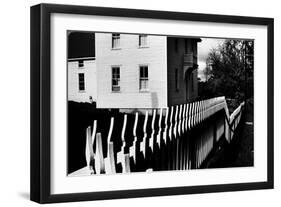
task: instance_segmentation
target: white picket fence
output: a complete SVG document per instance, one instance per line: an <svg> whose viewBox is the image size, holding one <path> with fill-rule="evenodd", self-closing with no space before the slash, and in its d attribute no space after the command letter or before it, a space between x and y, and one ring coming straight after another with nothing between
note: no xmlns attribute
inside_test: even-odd
<svg viewBox="0 0 281 207"><path fill-rule="evenodd" d="M123 114L123 124L119 139L122 144L118 151L112 138L112 132L115 126L115 119L111 116L109 131L106 138L103 134L97 132L97 128L98 124L96 120L93 122L93 126L89 126L86 131L86 144L85 153L87 165L86 169L92 174L102 174L125 173L136 171L177 170L184 170L200 168L200 167L221 137L225 136L226 140L230 143L241 118L242 113L244 106L244 101L230 116L224 96L215 98L158 109L153 109L150 116L148 110L143 114L137 111L134 115L134 124L132 129L127 129L128 114ZM131 144L126 143L126 130L132 130ZM144 122L139 124L139 116L144 116ZM143 132L141 135L136 131L140 126ZM102 151L105 149L104 145L106 145L106 154ZM148 126L149 119L151 125Z"/></svg>

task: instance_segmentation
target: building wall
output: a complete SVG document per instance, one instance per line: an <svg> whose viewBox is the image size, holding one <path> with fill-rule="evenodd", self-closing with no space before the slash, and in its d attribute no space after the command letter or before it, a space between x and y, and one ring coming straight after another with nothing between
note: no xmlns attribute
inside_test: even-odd
<svg viewBox="0 0 281 207"><path fill-rule="evenodd" d="M95 60L84 60L84 67L79 68L78 65L78 60L76 61L68 61L68 100L70 101L83 102L90 102L90 95L95 103L97 99L97 90L96 65ZM85 90L83 91L79 91L79 79L78 74L80 73L84 73L85 81Z"/></svg>
<svg viewBox="0 0 281 207"><path fill-rule="evenodd" d="M138 35L126 34L120 34L120 49L112 49L112 33L96 33L95 39L96 41L96 59L98 83L98 87L97 108L152 108L167 107L167 73L166 36L148 36L148 43L146 48L139 48L138 41ZM147 64L149 81L148 85L149 91L145 92L140 92L139 87L139 66L143 64ZM112 92L112 66L120 66L120 92Z"/></svg>
<svg viewBox="0 0 281 207"><path fill-rule="evenodd" d="M194 92L192 94L191 100L196 100L194 99L198 98L198 69L197 69L192 72L192 73L194 84Z"/></svg>
<svg viewBox="0 0 281 207"><path fill-rule="evenodd" d="M186 54L185 47L185 39L183 38L167 37L167 49L168 81L168 105L170 106L178 104L181 104L192 101L197 98L198 92L197 69L192 71L190 70L186 75L184 72L184 66L183 59L185 52ZM192 52L197 56L197 42L192 39L187 39L187 54ZM178 88L176 81L176 68L178 71ZM192 85L191 81L193 81L193 91L192 89ZM178 45L176 51L176 44ZM176 41L177 38L177 43Z"/></svg>

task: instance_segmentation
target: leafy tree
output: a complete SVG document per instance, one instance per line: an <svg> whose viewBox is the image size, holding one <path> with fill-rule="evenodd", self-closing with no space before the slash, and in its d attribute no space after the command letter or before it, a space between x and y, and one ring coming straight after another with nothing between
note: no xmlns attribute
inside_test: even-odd
<svg viewBox="0 0 281 207"><path fill-rule="evenodd" d="M253 96L253 45L254 47L253 41L243 40L237 40L229 39L215 49L212 49L208 55L206 63L207 66L204 72L207 80L206 82L199 82L199 93L200 97L206 98L210 97L219 96L226 96L226 98L235 99L238 101L240 101Z"/></svg>

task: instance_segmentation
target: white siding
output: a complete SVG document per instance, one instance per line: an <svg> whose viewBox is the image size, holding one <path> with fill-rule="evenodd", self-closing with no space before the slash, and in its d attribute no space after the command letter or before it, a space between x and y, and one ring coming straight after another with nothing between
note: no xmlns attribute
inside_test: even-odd
<svg viewBox="0 0 281 207"><path fill-rule="evenodd" d="M148 44L146 48L139 48L138 44L139 42L138 35L125 34L121 34L120 41L120 49L112 49L112 33L96 33L95 39L96 43L96 60L98 83L97 108L152 108L167 107L167 59L166 36L152 36L148 35ZM143 65L141 64L148 65L149 87L149 92L139 92L139 65ZM120 84L121 88L120 92L112 92L111 83L111 66L120 66Z"/></svg>
<svg viewBox="0 0 281 207"><path fill-rule="evenodd" d="M82 102L90 102L90 101L89 97L92 96L93 101L96 101L97 97L97 96L96 65L95 60L84 60L84 67L79 69L78 65L78 61L69 61L68 64L68 99L69 101ZM85 91L79 91L79 81L78 74L80 73L84 73L85 81Z"/></svg>

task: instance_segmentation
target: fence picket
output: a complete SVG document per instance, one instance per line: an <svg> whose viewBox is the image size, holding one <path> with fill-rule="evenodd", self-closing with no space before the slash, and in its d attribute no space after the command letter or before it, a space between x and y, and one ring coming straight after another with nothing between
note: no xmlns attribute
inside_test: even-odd
<svg viewBox="0 0 281 207"><path fill-rule="evenodd" d="M153 115L152 119L151 128L152 130L151 135L149 139L149 146L152 152L153 152L154 143L154 139L155 129L154 131L155 124L156 112L155 108L153 111Z"/></svg>
<svg viewBox="0 0 281 207"><path fill-rule="evenodd" d="M174 120L174 127L173 132L175 139L177 136L177 130L178 116L178 108L179 108L177 104L176 107L176 108Z"/></svg>
<svg viewBox="0 0 281 207"><path fill-rule="evenodd" d="M87 167L90 171L92 173L94 173L94 170L92 165L94 160L94 155L92 141L91 131L91 127L89 126L86 130L86 142L85 155L86 159Z"/></svg>
<svg viewBox="0 0 281 207"><path fill-rule="evenodd" d="M189 130L188 129L189 115L190 108L190 104L187 103L186 106L187 104L186 109L186 113L185 117L186 115L185 126L185 131Z"/></svg>
<svg viewBox="0 0 281 207"><path fill-rule="evenodd" d="M110 126L108 135L107 140L107 156L104 160L105 164L105 168L106 174L111 174L116 173L115 163L114 154L114 145L112 141L111 140L112 132L114 124L114 119L115 118L111 117Z"/></svg>
<svg viewBox="0 0 281 207"><path fill-rule="evenodd" d="M161 146L161 139L162 125L162 118L163 108L161 108L160 111L159 117L158 128L159 126L157 137L156 142L158 145L160 149Z"/></svg>
<svg viewBox="0 0 281 207"><path fill-rule="evenodd" d="M174 107L172 105L171 107L171 112L170 121L169 136L170 140L172 140L173 125L173 113L174 109L173 111Z"/></svg>
<svg viewBox="0 0 281 207"><path fill-rule="evenodd" d="M147 134L146 130L148 118L148 111L146 111L144 123L143 128L143 132L144 134L143 139L140 145L140 150L143 154L144 158L146 157L146 142Z"/></svg>
<svg viewBox="0 0 281 207"><path fill-rule="evenodd" d="M120 163L122 167L122 173L126 173L127 171L127 165L126 167L128 160L124 157L126 157L125 148L126 147L125 134L127 122L127 114L125 114L124 117L123 125L121 135L122 144L121 149L117 154L117 163Z"/></svg>
<svg viewBox="0 0 281 207"><path fill-rule="evenodd" d="M184 104L183 107L182 122L182 124L181 129L182 133L185 133L185 128L186 114L186 105L188 104Z"/></svg>
<svg viewBox="0 0 281 207"><path fill-rule="evenodd" d="M179 111L178 122L178 135L181 136L181 128L182 124L181 126L182 118L182 103L179 107Z"/></svg>
<svg viewBox="0 0 281 207"><path fill-rule="evenodd" d="M134 164L136 164L136 148L137 136L136 132L138 123L138 112L136 112L135 115L135 119L134 123L133 132L134 140L132 145L129 149L129 153L130 157L133 157Z"/></svg>
<svg viewBox="0 0 281 207"><path fill-rule="evenodd" d="M105 173L105 166L103 153L102 142L102 138L101 133L97 133L96 136L96 142L95 159L95 170L96 174L101 174Z"/></svg>
<svg viewBox="0 0 281 207"><path fill-rule="evenodd" d="M164 130L163 135L164 144L166 145L167 141L168 127L168 122L169 112L169 108L167 107L166 109L165 122L164 121L165 126Z"/></svg>

